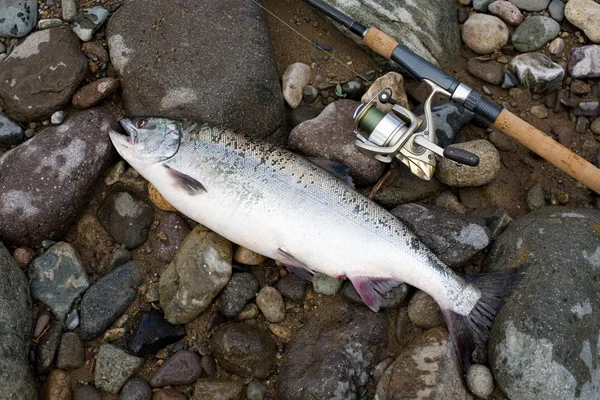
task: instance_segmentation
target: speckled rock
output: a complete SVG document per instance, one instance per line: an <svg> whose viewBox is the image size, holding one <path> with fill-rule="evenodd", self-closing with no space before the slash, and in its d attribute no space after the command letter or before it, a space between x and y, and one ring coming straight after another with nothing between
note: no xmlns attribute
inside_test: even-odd
<svg viewBox="0 0 600 400"><path fill-rule="evenodd" d="M444 319L442 314L440 308L433 298L423 291L418 290L412 297L409 302L407 310L408 312L408 316L413 325L423 329L430 329L444 324Z"/></svg>
<svg viewBox="0 0 600 400"><path fill-rule="evenodd" d="M233 274L222 293L221 300L220 311L223 316L230 318L237 316L242 310L248 301L254 299L260 288L259 283L253 275L247 272Z"/></svg>
<svg viewBox="0 0 600 400"><path fill-rule="evenodd" d="M281 293L276 289L269 286L264 286L259 292L256 297L256 303L266 320L273 323L281 322L285 316L285 305Z"/></svg>
<svg viewBox="0 0 600 400"><path fill-rule="evenodd" d="M570 23L583 30L587 37L594 43L600 43L600 4L592 0L570 0L565 7L565 16Z"/></svg>
<svg viewBox="0 0 600 400"><path fill-rule="evenodd" d="M483 139L479 139L469 142L455 144L454 146L471 152L479 156L480 161L478 166L473 167L455 163L445 158L438 164L436 171L436 176L441 182L454 187L481 186L486 184L494 180L500 168L500 157L498 151L489 141Z"/></svg>
<svg viewBox="0 0 600 400"><path fill-rule="evenodd" d="M131 193L124 191L117 191L110 193L98 208L97 215L100 222L116 243L125 245L129 249L133 249L138 247L145 243L148 237L149 229L154 220L154 216L153 209L142 201L138 199Z"/></svg>
<svg viewBox="0 0 600 400"><path fill-rule="evenodd" d="M572 48L568 66L569 72L572 77L577 79L590 78L596 78L600 77L600 45L590 45Z"/></svg>
<svg viewBox="0 0 600 400"><path fill-rule="evenodd" d="M503 65L494 60L482 61L477 58L473 58L468 60L467 64L467 68L470 74L486 82L494 85L498 85L502 82L503 76ZM506 1L502 1L502 3L506 3Z"/></svg>
<svg viewBox="0 0 600 400"><path fill-rule="evenodd" d="M536 94L543 95L551 92L559 87L562 83L565 73L563 68L558 64L554 62L546 55L539 53L525 53L517 56L512 59L510 63L510 68L518 77L522 86L526 88L532 94Z"/></svg>
<svg viewBox="0 0 600 400"><path fill-rule="evenodd" d="M527 261L528 267L525 277L500 312L494 324L488 348L489 361L497 384L511 400L530 400L556 398L565 399L590 399L596 397L598 389L597 350L600 328L600 301L597 294L600 289L600 284L596 278L600 262L600 244L599 238L600 210L554 207L545 207L521 218L510 225L494 244L485 264L484 271L489 272L510 269Z"/></svg>
<svg viewBox="0 0 600 400"><path fill-rule="evenodd" d="M469 369L466 376L466 379L469 390L478 397L486 399L492 394L494 387L494 380L491 371L486 366L478 364L473 364Z"/></svg>
<svg viewBox="0 0 600 400"><path fill-rule="evenodd" d="M65 27L58 27L39 31L28 36L23 42L16 46L7 58L2 63L2 71L0 71L0 104L7 114L12 118L18 121L25 122L41 120L48 118L56 111L70 101L71 97L84 77L87 70L87 58L79 51L79 42L76 36Z"/></svg>
<svg viewBox="0 0 600 400"><path fill-rule="evenodd" d="M311 70L310 66L300 62L289 65L282 77L283 98L291 108L296 108L302 100L304 87L308 84L311 76Z"/></svg>
<svg viewBox="0 0 600 400"><path fill-rule="evenodd" d="M146 380L140 377L136 377L127 381L121 390L120 396L120 400L152 400L152 389Z"/></svg>
<svg viewBox="0 0 600 400"><path fill-rule="evenodd" d="M107 392L117 394L121 389L125 383L141 365L144 359L128 355L123 349L111 344L103 344L99 350L95 368L94 380L96 387Z"/></svg>
<svg viewBox="0 0 600 400"><path fill-rule="evenodd" d="M72 398L71 380L68 374L64 371L58 369L54 369L48 375L40 391L40 398L43 400L68 400ZM7 398L14 398L12 395Z"/></svg>
<svg viewBox="0 0 600 400"><path fill-rule="evenodd" d="M542 16L530 16L521 24L516 28L511 37L512 43L517 50L522 53L531 52L539 49L556 37L560 31L560 24L551 18Z"/></svg>
<svg viewBox="0 0 600 400"><path fill-rule="evenodd" d="M212 399L235 400L242 400L245 386L242 381L234 381L211 379L200 379L196 384L194 390L194 399Z"/></svg>
<svg viewBox="0 0 600 400"><path fill-rule="evenodd" d="M194 383L201 375L202 369L200 357L194 352L187 350L180 350L171 357L154 372L149 381L151 387L156 388L168 386L185 385Z"/></svg>
<svg viewBox="0 0 600 400"><path fill-rule="evenodd" d="M502 1L494 1L488 6L488 10L493 14L501 18L502 20L511 25L516 26L523 22L524 18L517 6L512 3L508 1L500 0Z"/></svg>
<svg viewBox="0 0 600 400"><path fill-rule="evenodd" d="M0 157L0 238L10 244L36 248L45 239L61 240L83 208L87 205L96 183L110 163L115 152L108 136L108 130L116 124L115 115L103 108L95 108L75 114L59 126L47 128L31 139Z"/></svg>
<svg viewBox="0 0 600 400"><path fill-rule="evenodd" d="M475 13L471 15L461 28L461 33L463 41L469 48L479 54L485 54L492 53L498 50L508 42L509 36L509 32L507 27L503 21L499 18L491 15Z"/></svg>
<svg viewBox="0 0 600 400"><path fill-rule="evenodd" d="M349 173L357 186L376 182L383 172L384 168L383 164L359 151L354 144L356 139L353 133L354 125L352 117L356 107L361 103L351 100L338 100L327 106L318 117L307 121L295 127L290 134L289 139L290 148L311 157L317 157L326 158L349 167Z"/></svg>

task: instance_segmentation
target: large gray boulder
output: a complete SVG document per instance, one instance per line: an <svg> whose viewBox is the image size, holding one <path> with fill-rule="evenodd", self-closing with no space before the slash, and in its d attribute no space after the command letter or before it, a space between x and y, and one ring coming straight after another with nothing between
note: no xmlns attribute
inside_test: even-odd
<svg viewBox="0 0 600 400"><path fill-rule="evenodd" d="M22 271L0 241L0 399L15 400L33 400L37 398L35 385L31 371L28 364L29 347L32 327L32 310L28 284Z"/></svg>
<svg viewBox="0 0 600 400"><path fill-rule="evenodd" d="M367 0L363 1L347 0L331 0L330 4L365 25L376 27L392 37L405 47L431 62L442 66L450 64L459 51L461 41L457 16L457 8L454 1L440 0L426 0L414 2L387 0ZM386 61L382 64L398 67L393 63ZM355 35L351 34L354 40L358 40ZM341 28L346 32L346 28Z"/></svg>
<svg viewBox="0 0 600 400"><path fill-rule="evenodd" d="M120 76L125 112L130 116L158 116L206 122L224 126L258 137L269 136L282 128L284 119L284 105L273 53L262 9L251 1L235 0L180 0L175 2L159 0L131 0L126 3L111 17L107 30L111 60Z"/></svg>
<svg viewBox="0 0 600 400"><path fill-rule="evenodd" d="M490 364L498 385L511 400L562 399L598 399L600 380L600 291L600 210L570 209L559 207L545 207L523 217L511 224L495 243L486 261L485 272L504 270L526 262L529 266L525 277L496 319L488 349Z"/></svg>

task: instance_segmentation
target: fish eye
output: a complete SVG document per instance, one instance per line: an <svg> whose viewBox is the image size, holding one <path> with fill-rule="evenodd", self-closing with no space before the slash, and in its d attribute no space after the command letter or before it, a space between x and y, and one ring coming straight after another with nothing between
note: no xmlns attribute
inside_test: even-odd
<svg viewBox="0 0 600 400"><path fill-rule="evenodd" d="M135 124L136 128L142 128L146 125L147 121L144 119L139 119L141 120L137 120Z"/></svg>

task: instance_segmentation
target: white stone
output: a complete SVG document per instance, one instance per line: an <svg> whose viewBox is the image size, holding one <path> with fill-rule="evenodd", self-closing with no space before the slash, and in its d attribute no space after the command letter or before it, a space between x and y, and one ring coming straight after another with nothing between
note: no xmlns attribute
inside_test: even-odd
<svg viewBox="0 0 600 400"><path fill-rule="evenodd" d="M492 53L498 50L503 46L508 43L509 37L509 31L506 25L500 18L485 14L476 13L470 16L469 18L461 28L461 32L462 38L465 44L474 51L479 54L487 54Z"/></svg>
<svg viewBox="0 0 600 400"><path fill-rule="evenodd" d="M599 4L592 0L569 0L565 8L565 16L567 20L577 27L583 30L587 37L594 43L600 43L600 4Z"/></svg>
<svg viewBox="0 0 600 400"><path fill-rule="evenodd" d="M302 99L304 87L309 83L311 75L311 67L302 63L294 63L288 67L284 73L282 78L283 96L288 105L292 108L296 108L300 103Z"/></svg>
<svg viewBox="0 0 600 400"><path fill-rule="evenodd" d="M492 373L486 366L477 364L472 364L468 371L466 378L469 389L472 393L479 397L486 399L490 396L493 391L494 387L494 383Z"/></svg>

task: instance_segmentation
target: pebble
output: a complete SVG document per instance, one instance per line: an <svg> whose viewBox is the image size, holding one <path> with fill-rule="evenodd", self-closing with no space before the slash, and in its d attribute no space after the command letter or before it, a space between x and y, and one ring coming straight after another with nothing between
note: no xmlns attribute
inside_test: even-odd
<svg viewBox="0 0 600 400"><path fill-rule="evenodd" d="M259 292L256 297L256 303L266 320L273 323L281 322L285 316L285 305L282 296L277 289L269 286L264 286Z"/></svg>
<svg viewBox="0 0 600 400"><path fill-rule="evenodd" d="M39 20L37 24L37 28L38 30L42 30L60 26L63 22L59 19L41 19L43 20Z"/></svg>
<svg viewBox="0 0 600 400"><path fill-rule="evenodd" d="M531 107L530 112L533 116L539 119L544 119L548 117L549 112L547 108L543 105L538 105Z"/></svg>
<svg viewBox="0 0 600 400"><path fill-rule="evenodd" d="M497 17L485 14L480 14L476 13L471 15L461 28L461 32L462 38L465 44L474 51L479 54L488 54L500 50L504 45L508 43L509 37L509 32L507 27L503 21Z"/></svg>
<svg viewBox="0 0 600 400"><path fill-rule="evenodd" d="M81 88L73 95L72 104L75 108L82 109L93 107L93 106L98 104L114 92L116 91L119 86L119 82L117 79L110 77L105 77L97 80Z"/></svg>
<svg viewBox="0 0 600 400"><path fill-rule="evenodd" d="M219 379L201 379L196 384L194 390L194 399L241 399L245 386L242 381L231 381Z"/></svg>
<svg viewBox="0 0 600 400"><path fill-rule="evenodd" d="M522 23L524 19L523 15L517 6L507 1L501 0L503 1L494 1L490 4L488 8L491 13L497 16L507 23L511 25L516 26Z"/></svg>
<svg viewBox="0 0 600 400"><path fill-rule="evenodd" d="M292 108L296 108L302 100L304 87L309 83L311 76L311 67L302 63L295 63L288 66L282 77L282 85L284 101Z"/></svg>
<svg viewBox="0 0 600 400"><path fill-rule="evenodd" d="M56 359L56 367L62 370L74 370L83 367L85 362L85 349L83 343L77 334L72 332L67 332L62 335Z"/></svg>
<svg viewBox="0 0 600 400"><path fill-rule="evenodd" d="M122 348L109 344L104 344L100 346L95 367L94 381L97 388L107 392L117 394L121 389L125 383L143 363L144 359L127 354Z"/></svg>
<svg viewBox="0 0 600 400"><path fill-rule="evenodd" d="M82 41L87 42L93 38L93 34L99 29L106 20L110 14L106 9L100 6L96 6L89 9L84 9L77 13L77 15L73 24L73 31Z"/></svg>
<svg viewBox="0 0 600 400"><path fill-rule="evenodd" d="M81 328L80 335L83 340L90 340L102 335L129 307L137 297L137 288L142 282L142 278L136 262L131 261L112 271L96 282L87 290L83 297L81 304Z"/></svg>
<svg viewBox="0 0 600 400"><path fill-rule="evenodd" d="M0 37L7 38L21 38L29 34L36 25L38 13L38 3L34 0L4 0L0 9Z"/></svg>
<svg viewBox="0 0 600 400"><path fill-rule="evenodd" d="M380 305L380 309L388 309L397 307L405 298L408 292L408 286L403 283L395 282L398 284L390 290L383 294L381 294ZM348 279L344 284L341 292L344 297L356 303L364 305L365 304L352 283Z"/></svg>
<svg viewBox="0 0 600 400"><path fill-rule="evenodd" d="M551 0L508 0L514 4L520 9L527 11L541 11L546 9L550 1Z"/></svg>
<svg viewBox="0 0 600 400"><path fill-rule="evenodd" d="M345 95L344 98L360 101L362 96L364 95L366 91L365 87L363 83L359 81L351 81L344 83L341 87L342 93Z"/></svg>
<svg viewBox="0 0 600 400"><path fill-rule="evenodd" d="M32 298L41 301L50 309L59 321L63 322L67 313L71 310L73 304L89 286L87 274L75 249L69 243L61 242L52 247L42 255L34 260L30 268L30 286Z"/></svg>
<svg viewBox="0 0 600 400"><path fill-rule="evenodd" d="M18 145L24 141L26 137L24 133L24 129L18 124L10 119L9 117L2 113L0 113L0 148L9 148L12 146Z"/></svg>
<svg viewBox="0 0 600 400"><path fill-rule="evenodd" d="M392 98L398 101L401 106L408 107L408 100L404 85L404 78L401 74L391 71L380 77L373 83L362 97L360 101L366 103L376 96L380 91L386 88L390 88L392 92ZM393 105L389 103L383 104L376 100L376 105L378 109L384 113L388 113L391 112Z"/></svg>
<svg viewBox="0 0 600 400"><path fill-rule="evenodd" d="M67 373L58 369L54 369L48 375L40 391L40 398L44 400L68 400L72 398L71 379Z"/></svg>
<svg viewBox="0 0 600 400"><path fill-rule="evenodd" d="M62 18L66 21L70 21L74 20L77 15L77 5L75 0L61 0Z"/></svg>
<svg viewBox="0 0 600 400"><path fill-rule="evenodd" d="M564 11L566 19L575 26L583 30L586 36L594 43L600 43L600 4L599 4L592 0L570 0L567 4Z"/></svg>
<svg viewBox="0 0 600 400"><path fill-rule="evenodd" d="M380 380L384 373L387 368L393 363L394 359L390 357L388 357L381 361L375 368L373 372L373 379L377 382Z"/></svg>
<svg viewBox="0 0 600 400"><path fill-rule="evenodd" d="M593 133L597 135L600 135L600 116L599 118L595 118L592 122L590 126L590 128Z"/></svg>
<svg viewBox="0 0 600 400"><path fill-rule="evenodd" d="M251 273L243 272L241 273L234 273L225 287L221 296L221 300L220 311L222 315L228 318L233 318L241 312L248 301L254 299L260 288L259 282L254 277Z"/></svg>
<svg viewBox="0 0 600 400"><path fill-rule="evenodd" d="M554 62L546 55L539 53L525 53L517 56L512 59L510 63L510 68L518 77L522 86L526 88L532 96L536 94L541 95L547 94L560 87L565 74L564 69L558 64Z"/></svg>
<svg viewBox="0 0 600 400"><path fill-rule="evenodd" d="M474 141L456 144L454 146L471 152L479 156L480 160L479 165L475 167L465 166L451 161L445 158L438 164L436 171L436 176L441 182L450 186L458 187L481 186L486 184L494 180L500 168L500 158L497 149L487 140L480 139Z"/></svg>
<svg viewBox="0 0 600 400"><path fill-rule="evenodd" d="M149 229L154 221L154 213L152 208L137 198L131 193L124 191L115 191L110 193L98 208L97 215L100 222L116 243L125 245L127 249L134 249L145 243L148 237Z"/></svg>
<svg viewBox="0 0 600 400"><path fill-rule="evenodd" d="M518 51L523 53L532 52L541 48L547 43L557 37L560 31L560 24L551 18L542 16L530 16L521 24L516 28L512 35L512 43Z"/></svg>
<svg viewBox="0 0 600 400"><path fill-rule="evenodd" d="M576 47L571 50L571 56L569 60L568 69L571 76L576 79L595 78L600 78L600 45L588 45L586 46Z"/></svg>
<svg viewBox="0 0 600 400"><path fill-rule="evenodd" d="M91 41L83 43L81 47L81 51L90 59L96 62L101 65L106 63L111 60L108 52L104 46L103 41Z"/></svg>
<svg viewBox="0 0 600 400"><path fill-rule="evenodd" d="M571 93L578 95L584 95L588 94L591 90L591 86L587 83L581 80L575 79L576 80L572 80L569 86Z"/></svg>
<svg viewBox="0 0 600 400"><path fill-rule="evenodd" d="M158 388L168 386L185 385L194 383L200 377L202 372L201 359L196 353L186 350L181 350L176 353L165 362L150 378L149 383L152 388Z"/></svg>
<svg viewBox="0 0 600 400"><path fill-rule="evenodd" d="M423 329L430 329L444 324L444 319L439 306L433 298L426 293L419 290L413 295L408 304L408 308L407 308L409 320L416 326Z"/></svg>
<svg viewBox="0 0 600 400"><path fill-rule="evenodd" d="M541 182L537 182L527 193L526 202L529 211L534 211L543 207L546 205L545 196L544 190Z"/></svg>
<svg viewBox="0 0 600 400"><path fill-rule="evenodd" d="M491 371L486 366L478 364L473 364L469 369L466 376L466 380L470 391L476 396L486 399L492 394L494 387L494 380Z"/></svg>
<svg viewBox="0 0 600 400"><path fill-rule="evenodd" d="M180 393L171 388L166 388L158 391L154 394L153 399L154 400L187 400L187 397L186 397Z"/></svg>
<svg viewBox="0 0 600 400"><path fill-rule="evenodd" d="M92 385L84 385L76 389L73 394L73 400L103 400L104 397L102 392ZM126 399L121 399L124 400Z"/></svg>
<svg viewBox="0 0 600 400"><path fill-rule="evenodd" d="M294 301L299 302L303 301L306 293L307 281L301 278L294 273L289 273L279 280L276 285L277 290L287 299Z"/></svg>
<svg viewBox="0 0 600 400"><path fill-rule="evenodd" d="M20 247L20 248L15 249L14 254L13 252L13 257L15 261L20 267L24 269L28 267L34 259L36 255L35 251L33 249Z"/></svg>
<svg viewBox="0 0 600 400"><path fill-rule="evenodd" d="M233 259L237 262L241 264L255 266L262 264L266 259L266 257L250 250L242 246L238 246L234 252Z"/></svg>
<svg viewBox="0 0 600 400"><path fill-rule="evenodd" d="M246 304L240 313L236 315L235 319L239 321L251 320L254 319L258 318L258 317L260 313L259 307L254 303L248 303L250 304Z"/></svg>
<svg viewBox="0 0 600 400"><path fill-rule="evenodd" d="M276 361L277 345L267 331L251 325L242 323L231 323L219 327L214 333L210 342L212 351L220 366L227 371L238 375L244 378L255 377L260 379L264 379L268 377L275 366Z"/></svg>
<svg viewBox="0 0 600 400"><path fill-rule="evenodd" d="M485 13L488 12L489 5L494 1L492 0L473 0L472 3L473 9L476 11Z"/></svg>
<svg viewBox="0 0 600 400"><path fill-rule="evenodd" d="M140 377L136 377L131 379L126 382L121 391L120 396L120 400L152 400L152 389L146 380Z"/></svg>
<svg viewBox="0 0 600 400"><path fill-rule="evenodd" d="M508 89L513 88L519 85L520 82L519 79L513 72L509 71L505 71L503 76L503 80L501 85L502 89Z"/></svg>
<svg viewBox="0 0 600 400"><path fill-rule="evenodd" d="M574 132L573 125L566 123L562 124L554 125L551 128L551 133L556 139L561 144L566 147L570 147Z"/></svg>
<svg viewBox="0 0 600 400"><path fill-rule="evenodd" d="M467 9L462 7L459 7L457 11L457 18L460 25L464 24L464 23L469 17L469 13Z"/></svg>
<svg viewBox="0 0 600 400"><path fill-rule="evenodd" d="M303 88L303 94L302 99L305 103L310 104L314 102L318 96L319 94L319 90L312 85L308 85Z"/></svg>
<svg viewBox="0 0 600 400"><path fill-rule="evenodd" d="M576 122L575 131L578 133L585 133L589 127L590 125L588 118L581 116L579 117L578 117Z"/></svg>
<svg viewBox="0 0 600 400"><path fill-rule="evenodd" d="M60 343L64 328L60 322L52 321L48 328L39 340L36 350L35 365L35 369L38 374L47 374L53 367L56 354Z"/></svg>
<svg viewBox="0 0 600 400"><path fill-rule="evenodd" d="M51 313L47 309L43 309L38 313L34 327L33 333L32 336L34 338L38 338L44 331L48 325L49 321L50 323Z"/></svg>
<svg viewBox="0 0 600 400"><path fill-rule="evenodd" d="M467 208L463 205L455 194L449 191L444 191L435 199L434 204L437 206L446 208L457 212L461 214L466 214Z"/></svg>
<svg viewBox="0 0 600 400"><path fill-rule="evenodd" d="M191 230L184 218L178 213L172 212L168 212L160 219L160 223L156 230L152 244L153 254L156 259L164 263L170 263L173 259L180 248L185 238L191 231Z"/></svg>
<svg viewBox="0 0 600 400"><path fill-rule="evenodd" d="M565 16L565 4L566 3L561 0L552 0L549 5L548 7L548 11L551 17L558 22L562 22Z"/></svg>
<svg viewBox="0 0 600 400"><path fill-rule="evenodd" d="M254 379L247 385L246 392L246 396L247 400L264 400L267 390L266 386L261 382L255 379Z"/></svg>
<svg viewBox="0 0 600 400"><path fill-rule="evenodd" d="M306 121L313 119L319 116L320 112L317 108L307 105L300 105L291 111L290 118L290 127L292 129Z"/></svg>
<svg viewBox="0 0 600 400"><path fill-rule="evenodd" d="M268 325L269 330L276 336L281 339L282 343L289 343L293 337L293 333L291 329L279 324L274 324L272 323Z"/></svg>
<svg viewBox="0 0 600 400"><path fill-rule="evenodd" d="M470 58L467 63L467 69L470 74L486 82L494 85L498 85L502 82L503 78L503 65L494 60L486 61L479 60L478 58Z"/></svg>
<svg viewBox="0 0 600 400"><path fill-rule="evenodd" d="M125 336L125 347L133 354L137 356L146 356L155 353L169 345L175 343L187 335L183 325L174 325L168 322L160 311L152 310L142 313L135 329L131 334Z"/></svg>
<svg viewBox="0 0 600 400"><path fill-rule="evenodd" d="M316 293L331 296L337 294L342 287L344 281L316 272L313 277L312 284L313 288Z"/></svg>
<svg viewBox="0 0 600 400"><path fill-rule="evenodd" d="M565 40L559 37L551 41L548 48L549 53L553 55L557 55L561 53L564 49L565 45Z"/></svg>
<svg viewBox="0 0 600 400"><path fill-rule="evenodd" d="M577 116L582 116L594 118L600 115L600 100L582 100L573 110L573 114Z"/></svg>
<svg viewBox="0 0 600 400"><path fill-rule="evenodd" d="M210 377L214 377L215 376L217 372L216 363L215 359L213 357L209 355L203 355L201 359L202 368L206 375Z"/></svg>
<svg viewBox="0 0 600 400"><path fill-rule="evenodd" d="M54 125L58 125L65 121L65 112L63 111L56 111L51 117L51 123Z"/></svg>

